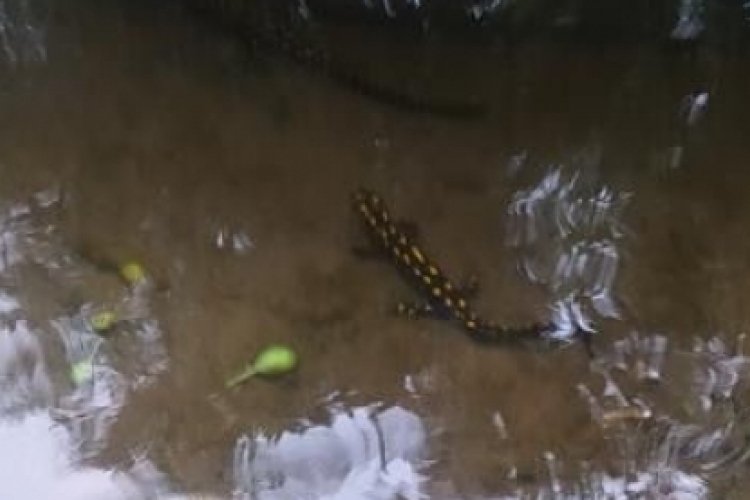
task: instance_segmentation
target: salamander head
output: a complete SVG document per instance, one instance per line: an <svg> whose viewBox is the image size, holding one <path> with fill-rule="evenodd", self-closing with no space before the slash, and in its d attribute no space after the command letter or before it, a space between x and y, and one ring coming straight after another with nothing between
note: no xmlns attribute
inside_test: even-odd
<svg viewBox="0 0 750 500"><path fill-rule="evenodd" d="M368 191L363 188L359 188L351 193L351 199L353 206L355 206L360 203L365 203L368 198Z"/></svg>
<svg viewBox="0 0 750 500"><path fill-rule="evenodd" d="M380 197L372 191L364 188L359 188L352 193L352 202L355 206L363 203L373 207L382 207L382 201Z"/></svg>
<svg viewBox="0 0 750 500"><path fill-rule="evenodd" d="M373 219L382 221L384 222L388 220L388 214L386 209L382 200L378 195L371 191L363 188L360 188L352 193L351 199L353 209L367 220Z"/></svg>

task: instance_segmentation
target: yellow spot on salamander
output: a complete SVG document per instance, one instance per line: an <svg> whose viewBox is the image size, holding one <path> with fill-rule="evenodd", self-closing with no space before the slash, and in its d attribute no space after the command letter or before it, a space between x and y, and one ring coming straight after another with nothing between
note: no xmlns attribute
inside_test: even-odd
<svg viewBox="0 0 750 500"><path fill-rule="evenodd" d="M453 286L451 282L449 281L445 281L444 285L443 283L443 288L448 291L449 291L453 290Z"/></svg>
<svg viewBox="0 0 750 500"><path fill-rule="evenodd" d="M422 273L418 266L417 268L416 266L412 268L413 272L414 272L415 276L420 277L422 276Z"/></svg>
<svg viewBox="0 0 750 500"><path fill-rule="evenodd" d="M418 247L412 245L410 250L413 257L422 264L424 264L425 260L424 256L421 252Z"/></svg>
<svg viewBox="0 0 750 500"><path fill-rule="evenodd" d="M401 256L401 252L399 248L395 246L393 246L392 249L393 254L398 258L402 257Z"/></svg>
<svg viewBox="0 0 750 500"><path fill-rule="evenodd" d="M403 246L406 246L408 242L407 241L406 237L403 234L399 236L398 243Z"/></svg>
<svg viewBox="0 0 750 500"><path fill-rule="evenodd" d="M460 297L457 301L457 305L459 308L460 309L464 310L467 306L465 299L461 298Z"/></svg>
<svg viewBox="0 0 750 500"><path fill-rule="evenodd" d="M432 281L430 277L425 275L424 277L423 275L423 282L428 286L432 284Z"/></svg>
<svg viewBox="0 0 750 500"><path fill-rule="evenodd" d="M439 275L439 271L438 270L435 266L431 265L429 265L427 269L428 269L429 274L433 276L437 276Z"/></svg>
<svg viewBox="0 0 750 500"><path fill-rule="evenodd" d="M402 256L402 260L407 266L411 267L411 258L410 260L409 254L404 253Z"/></svg>
<svg viewBox="0 0 750 500"><path fill-rule="evenodd" d="M438 287L434 287L432 290L432 294L437 297L440 297L442 293L442 290Z"/></svg>
<svg viewBox="0 0 750 500"><path fill-rule="evenodd" d="M471 320L466 321L465 324L466 328L473 330L477 328L477 324L476 321L469 319Z"/></svg>
<svg viewBox="0 0 750 500"><path fill-rule="evenodd" d="M447 296L444 299L444 304L446 308L451 309L453 306L453 302L451 298Z"/></svg>
<svg viewBox="0 0 750 500"><path fill-rule="evenodd" d="M389 231L390 235L394 236L397 234L397 230L395 226L393 224L389 224L388 229L388 233Z"/></svg>

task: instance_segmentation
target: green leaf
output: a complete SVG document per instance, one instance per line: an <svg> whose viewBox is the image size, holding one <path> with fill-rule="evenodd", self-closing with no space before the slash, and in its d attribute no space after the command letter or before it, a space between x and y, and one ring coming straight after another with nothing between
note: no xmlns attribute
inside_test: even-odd
<svg viewBox="0 0 750 500"><path fill-rule="evenodd" d="M117 323L118 319L115 311L105 310L95 314L91 317L89 321L92 327L96 332L101 333L107 332L109 330Z"/></svg>

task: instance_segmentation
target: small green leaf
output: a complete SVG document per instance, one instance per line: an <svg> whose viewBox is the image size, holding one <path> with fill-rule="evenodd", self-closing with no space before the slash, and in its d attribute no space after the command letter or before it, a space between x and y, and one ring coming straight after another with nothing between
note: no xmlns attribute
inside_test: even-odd
<svg viewBox="0 0 750 500"><path fill-rule="evenodd" d="M131 261L120 266L119 270L120 274L125 281L132 286L134 286L146 280L146 273L143 267L137 262Z"/></svg>
<svg viewBox="0 0 750 500"><path fill-rule="evenodd" d="M92 360L88 359L75 363L71 368L71 377L73 381L77 386L88 381L93 377L93 367Z"/></svg>
<svg viewBox="0 0 750 500"><path fill-rule="evenodd" d="M107 310L96 313L92 316L89 321L92 327L96 332L101 333L105 332L109 330L114 326L118 319L116 314L113 311Z"/></svg>

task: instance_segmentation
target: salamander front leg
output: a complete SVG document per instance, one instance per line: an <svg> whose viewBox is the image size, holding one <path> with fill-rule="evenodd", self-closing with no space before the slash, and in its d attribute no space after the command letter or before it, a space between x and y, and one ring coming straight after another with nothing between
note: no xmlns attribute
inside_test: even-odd
<svg viewBox="0 0 750 500"><path fill-rule="evenodd" d="M402 301L397 304L395 308L395 313L400 316L406 317L410 319L428 318L435 317L436 313L435 309L428 303L422 303L404 302Z"/></svg>

